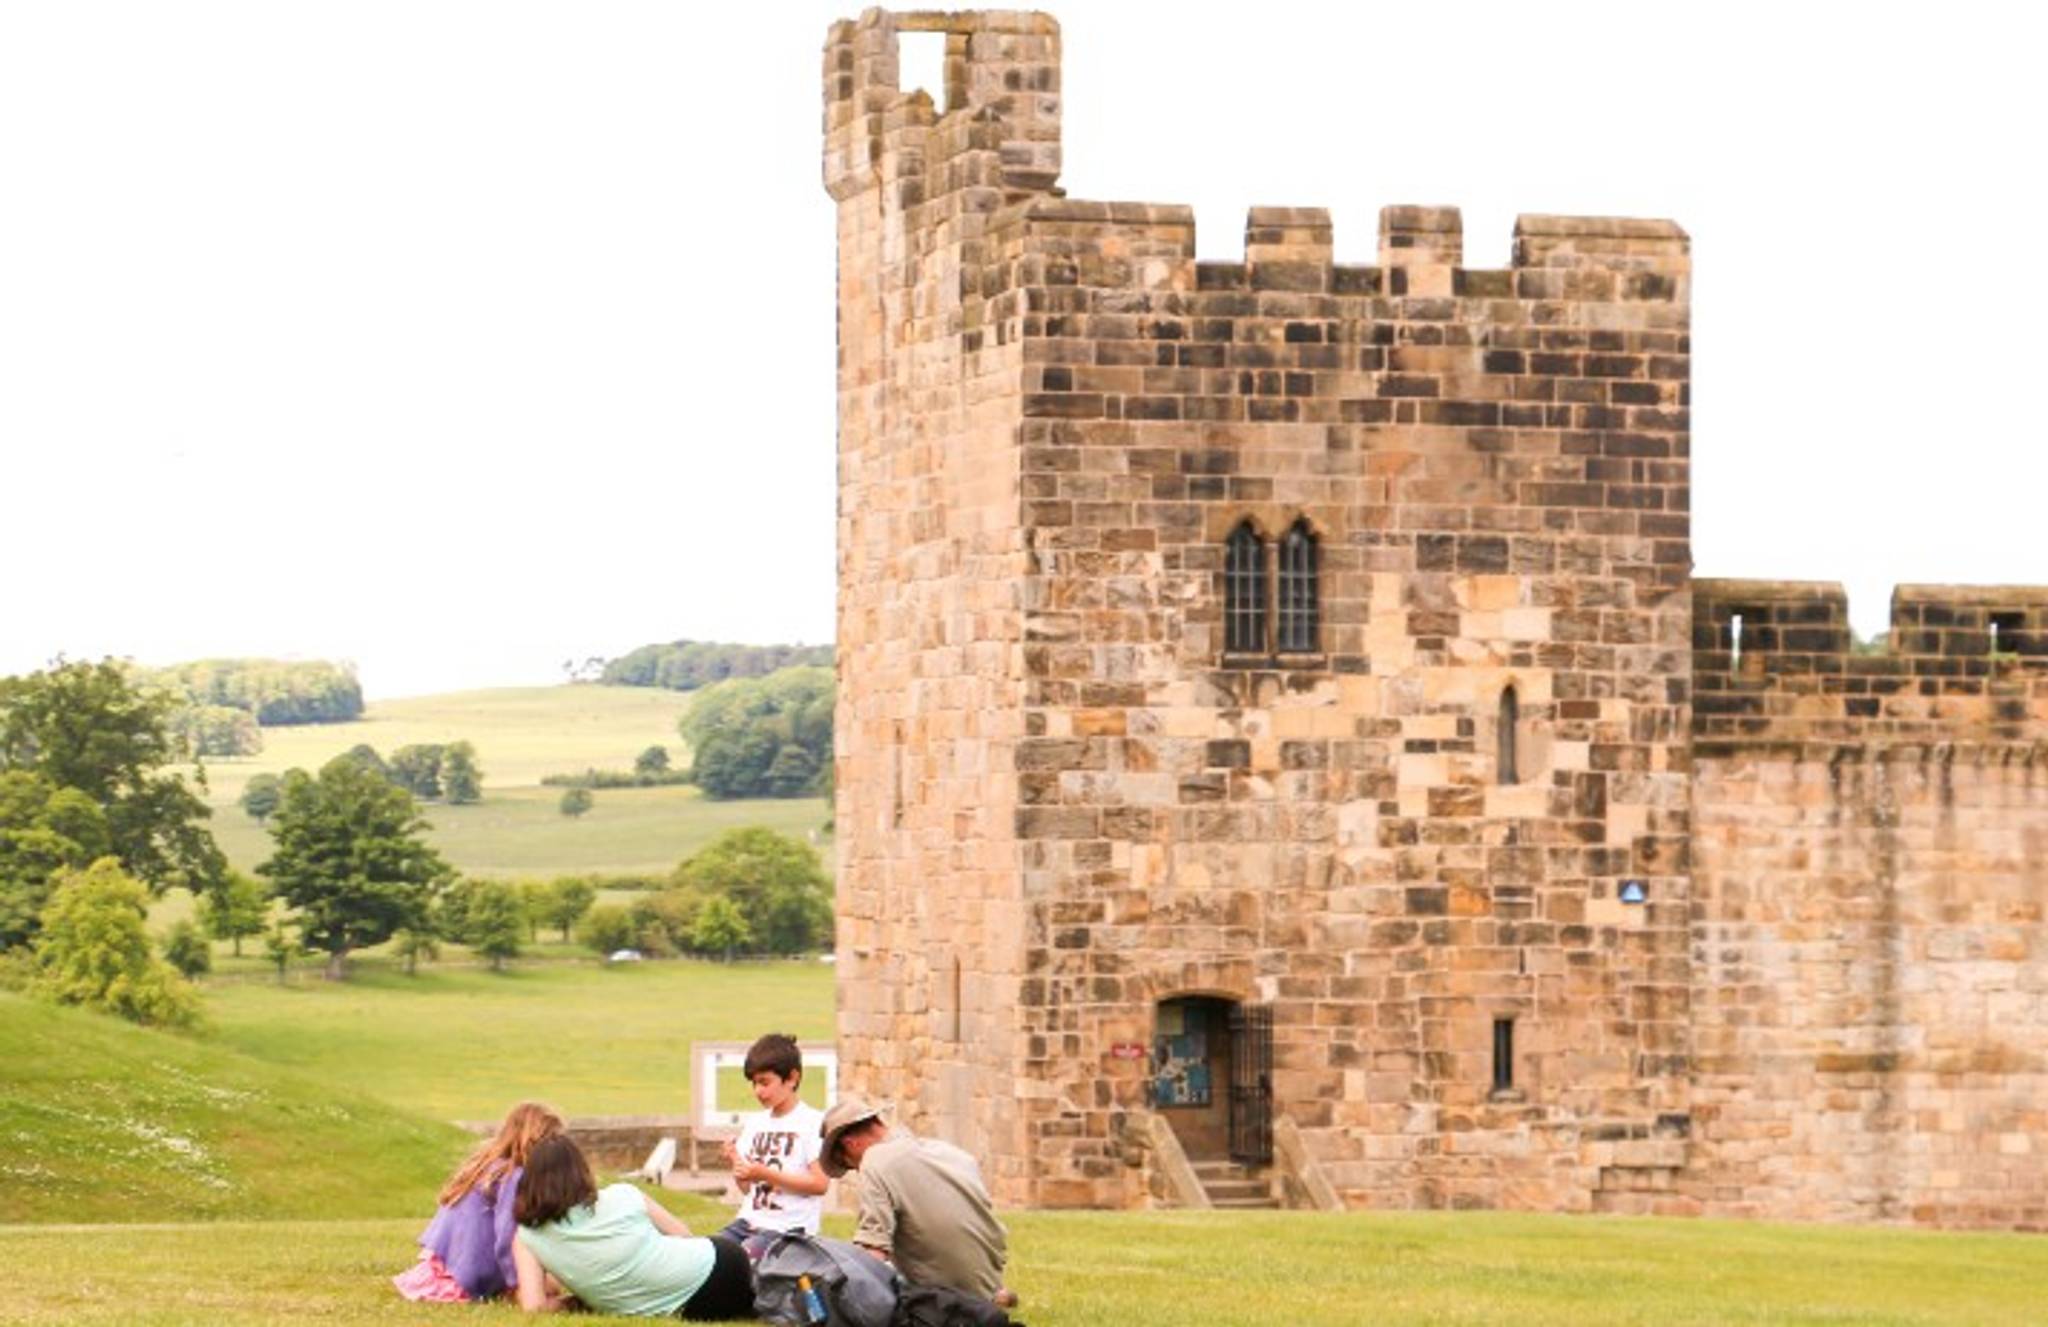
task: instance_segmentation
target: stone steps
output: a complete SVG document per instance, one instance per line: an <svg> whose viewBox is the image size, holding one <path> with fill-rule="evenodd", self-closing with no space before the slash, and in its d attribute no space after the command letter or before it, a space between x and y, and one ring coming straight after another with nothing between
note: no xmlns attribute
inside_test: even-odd
<svg viewBox="0 0 2048 1327"><path fill-rule="evenodd" d="M1203 1161L1192 1163L1192 1168L1212 1207L1224 1210L1249 1210L1278 1209L1280 1204L1270 1171L1262 1168L1248 1168L1233 1162Z"/></svg>

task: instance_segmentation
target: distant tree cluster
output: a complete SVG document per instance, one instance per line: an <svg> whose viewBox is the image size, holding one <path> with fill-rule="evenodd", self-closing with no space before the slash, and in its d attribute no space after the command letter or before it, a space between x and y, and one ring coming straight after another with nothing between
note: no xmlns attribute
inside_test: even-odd
<svg viewBox="0 0 2048 1327"><path fill-rule="evenodd" d="M466 740L445 744L411 744L397 748L388 760L367 743L359 743L336 758L371 773L419 799L455 805L473 804L480 801L483 775L474 746ZM250 778L239 802L249 816L263 822L275 809L279 795L277 777L261 773Z"/></svg>
<svg viewBox="0 0 2048 1327"><path fill-rule="evenodd" d="M248 712L263 727L342 722L359 718L365 709L360 685L351 667L324 661L285 661L254 659L213 659L142 671L141 678L148 685L164 688L190 706L226 708Z"/></svg>
<svg viewBox="0 0 2048 1327"><path fill-rule="evenodd" d="M185 704L170 712L166 721L172 733L182 740L192 755L202 758L227 758L259 754L264 747L261 731L255 716L247 710L226 706L203 704Z"/></svg>
<svg viewBox="0 0 2048 1327"><path fill-rule="evenodd" d="M442 800L452 805L471 804L481 799L481 775L474 746L466 740L446 744L415 744L400 747L392 753L386 771L387 778L422 800Z"/></svg>
<svg viewBox="0 0 2048 1327"><path fill-rule="evenodd" d="M727 681L704 690L678 725L693 753L692 780L710 797L721 799L752 797L796 797L817 795L830 785L835 695L833 670L822 667L794 667L761 678Z"/></svg>
<svg viewBox="0 0 2048 1327"><path fill-rule="evenodd" d="M691 783L691 771L673 769L667 747L657 745L646 748L637 756L632 770L589 768L580 773L547 775L540 780L543 786L596 790L677 785Z"/></svg>
<svg viewBox="0 0 2048 1327"><path fill-rule="evenodd" d="M775 645L749 645L680 640L668 643L645 645L605 664L598 679L606 684L662 688L689 691L730 679L756 678L793 666L831 666L835 659L833 646Z"/></svg>
<svg viewBox="0 0 2048 1327"><path fill-rule="evenodd" d="M665 889L638 898L629 905L606 904L590 909L578 931L584 944L602 954L630 947L659 955L689 953L730 959L740 953L786 955L811 951L832 942L832 885L815 850L807 844L764 827L731 830L678 866Z"/></svg>

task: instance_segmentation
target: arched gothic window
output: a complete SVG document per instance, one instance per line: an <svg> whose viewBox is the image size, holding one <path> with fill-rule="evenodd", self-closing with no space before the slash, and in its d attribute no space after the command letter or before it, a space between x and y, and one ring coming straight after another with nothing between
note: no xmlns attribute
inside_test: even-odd
<svg viewBox="0 0 2048 1327"><path fill-rule="evenodd" d="M1318 580L1318 551L1316 539L1305 520L1297 520L1281 541L1278 577L1278 648L1279 652L1312 653L1319 648Z"/></svg>
<svg viewBox="0 0 2048 1327"><path fill-rule="evenodd" d="M1517 784L1520 780L1517 744L1517 732L1519 720L1519 703L1516 688L1510 685L1501 692L1497 722L1497 782L1504 785Z"/></svg>
<svg viewBox="0 0 2048 1327"><path fill-rule="evenodd" d="M1255 653L1267 650L1267 604L1264 542L1249 521L1244 521L1232 532L1227 542L1225 572L1225 650L1235 653Z"/></svg>

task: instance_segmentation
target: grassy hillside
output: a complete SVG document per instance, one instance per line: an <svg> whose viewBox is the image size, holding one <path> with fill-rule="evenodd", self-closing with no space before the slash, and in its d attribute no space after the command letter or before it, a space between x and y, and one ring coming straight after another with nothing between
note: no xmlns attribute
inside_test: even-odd
<svg viewBox="0 0 2048 1327"><path fill-rule="evenodd" d="M434 1190L466 1143L458 1131L369 1099L336 1081L316 1082L200 1040L140 1029L111 1018L45 1006L0 992L0 1222L166 1221L198 1218L351 1217L397 1216L431 1210Z"/></svg>
<svg viewBox="0 0 2048 1327"><path fill-rule="evenodd" d="M1354 1327L1361 1323L1544 1327L1628 1324L1640 1327L1812 1327L1868 1324L1880 1327L2002 1327L2040 1321L2041 1287L2048 1282L2048 1241L2027 1236L1930 1234L1910 1231L1490 1214L1011 1213L1011 1284L1024 1295L1023 1317L1034 1327L1120 1327L1163 1320L1209 1327ZM406 1263L417 1220L55 1230L0 1229L0 1258L9 1270L0 1323L193 1327L312 1320L339 1325L521 1320L509 1305L456 1309L400 1302L385 1279ZM725 1214L707 1203L670 1203L697 1230L714 1229ZM827 1231L845 1234L841 1217Z"/></svg>
<svg viewBox="0 0 2048 1327"><path fill-rule="evenodd" d="M583 685L485 690L373 703L359 722L264 729L266 749L256 757L206 763L215 835L235 866L247 872L271 853L270 836L235 805L250 776L298 767L311 770L358 744L367 743L386 756L403 745L468 740L476 747L484 774L484 801L474 806L426 806L431 839L449 860L466 873L497 876L545 876L568 873L664 871L727 828L760 824L805 838L825 823L831 810L823 799L715 802L686 787L598 791L593 811L573 821L558 812L560 790L539 786L544 776L595 767L625 769L648 745L666 745L679 765L689 759L675 728L693 696L652 688Z"/></svg>
<svg viewBox="0 0 2048 1327"><path fill-rule="evenodd" d="M536 785L544 775L596 765L629 769L635 756L649 745L667 745L674 756L683 754L676 726L693 695L656 689L588 685L490 689L372 702L361 719L350 723L264 728L265 751L254 757L206 762L215 801L232 805L250 774L300 767L312 769L356 744L367 743L386 755L402 745L470 740L477 748L487 788Z"/></svg>
<svg viewBox="0 0 2048 1327"><path fill-rule="evenodd" d="M711 801L689 786L597 791L594 809L578 819L563 817L557 809L561 790L550 788L503 789L487 785L483 802L466 806L425 805L423 812L430 825L429 838L449 861L467 874L514 877L600 872L665 872L726 829L761 824L804 840L821 827L831 812L821 799ZM236 807L217 808L212 827L219 843L238 868L248 871L271 854L273 841L265 830ZM824 840L820 849L829 855L830 841Z"/></svg>
<svg viewBox="0 0 2048 1327"><path fill-rule="evenodd" d="M688 1108L689 1043L708 1040L749 1041L767 1031L786 1031L811 1044L830 1045L834 1003L832 966L815 962L714 963L675 961L634 964L554 963L493 972L478 968L428 967L416 978L367 964L344 984L303 977L286 987L262 980L211 983L205 1001L219 1041L244 1053L338 1086L353 1084L395 1106L441 1119L493 1119L519 1098L540 1098L571 1114L680 1113Z"/></svg>

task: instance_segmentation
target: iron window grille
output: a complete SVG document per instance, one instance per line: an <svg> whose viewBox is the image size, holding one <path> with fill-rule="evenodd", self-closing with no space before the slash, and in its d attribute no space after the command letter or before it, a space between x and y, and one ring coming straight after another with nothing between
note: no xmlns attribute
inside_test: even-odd
<svg viewBox="0 0 2048 1327"><path fill-rule="evenodd" d="M1312 653L1317 650L1319 633L1317 541L1305 521L1297 521L1287 532L1280 545L1278 579L1278 651L1285 653Z"/></svg>
<svg viewBox="0 0 2048 1327"><path fill-rule="evenodd" d="M1226 650L1233 653L1263 652L1267 647L1267 605L1264 542L1248 520L1237 527L1227 541L1225 572L1225 604Z"/></svg>

